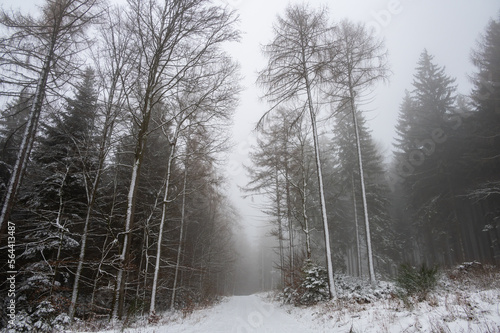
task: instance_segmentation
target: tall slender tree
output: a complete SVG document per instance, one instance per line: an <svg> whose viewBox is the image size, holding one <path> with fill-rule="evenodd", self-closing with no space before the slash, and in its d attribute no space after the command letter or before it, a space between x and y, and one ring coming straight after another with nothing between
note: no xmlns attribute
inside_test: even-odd
<svg viewBox="0 0 500 333"><path fill-rule="evenodd" d="M385 47L382 42L378 40L367 30L363 24L357 24L347 21L342 21L334 31L335 37L335 42L331 52L331 59L330 68L332 84L332 90L331 95L340 99L340 108L350 110L353 121L353 129L355 136L357 151L360 183L366 234L366 242L368 255L370 283L375 284L376 280L373 261L369 215L363 162L363 158L358 120L358 105L360 98L372 86L379 81L384 80L388 77L388 71Z"/></svg>
<svg viewBox="0 0 500 333"><path fill-rule="evenodd" d="M329 47L326 37L331 28L328 24L327 9L312 10L307 5L289 5L286 9L284 17L278 16L277 23L274 27L274 36L272 41L263 48L264 53L268 60L266 68L259 73L258 82L266 89L264 97L272 106L268 113L282 103L298 101L303 104L303 111L309 114L312 127L318 182L318 189L325 242L325 256L328 275L330 297L335 297L335 292L331 248L325 197L317 124L317 118L320 108L316 98L320 92L319 88L322 82L322 74L326 67L325 52Z"/></svg>
<svg viewBox="0 0 500 333"><path fill-rule="evenodd" d="M458 167L455 158L451 156L446 156L446 152L451 152L449 148L453 143L457 127L455 111L456 89L453 79L446 75L444 67L440 67L433 62L433 58L425 49L421 55L417 65L413 83L414 89L405 98L402 105L397 127L398 136L395 155L397 187L407 200L406 207L407 212L411 214L414 226L425 232L418 233L424 238L419 241L424 241L428 252L424 256L425 260L431 262L444 259L437 259L438 253L436 247L440 244L454 245L457 254L464 259L463 236L459 226L461 222L456 209L456 195L453 182L450 177ZM437 241L436 236L445 234L439 231L444 229L451 230L446 234L454 236ZM446 225L445 221L453 221L450 225ZM408 214L403 218L408 221Z"/></svg>
<svg viewBox="0 0 500 333"><path fill-rule="evenodd" d="M340 112L335 117L334 136L331 149L334 153L334 171L335 185L334 198L331 199L338 208L336 211L332 211L333 218L336 222L337 238L346 256L350 269L359 273L363 271L368 272L370 271L359 267L368 261L367 253L361 254L361 245L366 249L366 242L361 243L361 239L366 230L362 225L358 226L358 211L362 211L363 202L359 176L358 155L353 121L350 112ZM378 263L379 270L385 269L384 273L389 273L390 264L382 266L383 263L390 263L394 256L396 240L392 228L389 207L389 189L385 180L385 171L382 156L377 149L362 113L358 113L358 122L360 143L364 161L364 179L366 183L366 201L371 223L371 230L374 252L374 264ZM349 253L354 244L355 251L354 259Z"/></svg>
<svg viewBox="0 0 500 333"><path fill-rule="evenodd" d="M133 165L127 199L127 211L124 226L122 250L120 257L120 267L117 274L117 288L113 313L113 318L121 317L123 310L125 287L125 270L129 261L131 236L136 202L137 184L140 174L146 140L150 131L149 127L153 108L164 101L165 97L171 94L174 87L183 80L186 72L199 64L201 58L224 42L238 39L238 33L234 30L235 14L219 7L209 5L209 1L166 1L162 5L152 0L146 2L134 0L130 2L130 36L140 56L140 60L137 64L137 81L135 85L138 89L134 92L135 104L130 106L139 129L137 133Z"/></svg>
<svg viewBox="0 0 500 333"><path fill-rule="evenodd" d="M37 130L39 120L47 90L51 87L55 88L53 80L69 74L75 73L78 65L74 61L74 57L82 47L86 47L85 41L84 30L96 17L94 10L98 0L47 0L43 8L40 18L35 19L30 16L25 16L20 14L12 15L2 12L0 16L0 24L13 32L7 37L1 39L2 51L2 82L11 87L33 85L35 92L16 162L13 169L0 216L0 233L4 233L6 225L15 201L16 195L32 149ZM32 74L27 82L25 78L26 71ZM20 61L24 57L30 61ZM3 89L9 93L11 89Z"/></svg>
<svg viewBox="0 0 500 333"><path fill-rule="evenodd" d="M0 120L0 179L1 183L0 188L0 200L3 200L6 191L8 186L11 173L15 163L16 162L17 150L21 142L29 111L32 103L31 100L32 96L28 90L21 92L20 96L12 102L7 104Z"/></svg>
<svg viewBox="0 0 500 333"><path fill-rule="evenodd" d="M106 12L106 20L99 30L100 39L96 54L96 83L101 82L103 101L99 108L102 112L96 116L96 134L98 138L96 145L97 157L95 174L87 180L87 210L80 243L80 251L75 275L69 312L70 320L74 318L78 296L79 286L87 249L87 240L89 235L91 218L94 213L94 207L98 198L106 161L112 148L112 140L120 110L125 104L124 97L124 85L131 71L131 66L136 56L126 45L126 41L122 9L118 7L107 7Z"/></svg>

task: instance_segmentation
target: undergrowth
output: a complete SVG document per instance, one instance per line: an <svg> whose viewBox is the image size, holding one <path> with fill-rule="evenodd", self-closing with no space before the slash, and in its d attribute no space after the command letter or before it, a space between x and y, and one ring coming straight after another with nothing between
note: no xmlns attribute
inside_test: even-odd
<svg viewBox="0 0 500 333"><path fill-rule="evenodd" d="M399 269L396 281L397 294L408 306L411 298L416 297L418 301L423 301L427 299L429 293L436 288L438 280L438 271L437 267L427 267L424 263L418 268L412 266L408 264L402 264Z"/></svg>

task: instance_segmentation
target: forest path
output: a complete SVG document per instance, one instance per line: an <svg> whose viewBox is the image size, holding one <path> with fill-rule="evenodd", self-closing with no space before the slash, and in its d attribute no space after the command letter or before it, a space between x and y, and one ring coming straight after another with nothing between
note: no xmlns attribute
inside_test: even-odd
<svg viewBox="0 0 500 333"><path fill-rule="evenodd" d="M156 332L161 333L165 332L172 333L256 333L278 333L282 332L291 333L310 333L317 332L310 328L306 327L289 314L287 313L286 309L281 307L277 304L268 302L257 295L251 295L249 296L234 296L227 299L220 304L210 309L200 311L200 313L195 313L182 322L156 328Z"/></svg>

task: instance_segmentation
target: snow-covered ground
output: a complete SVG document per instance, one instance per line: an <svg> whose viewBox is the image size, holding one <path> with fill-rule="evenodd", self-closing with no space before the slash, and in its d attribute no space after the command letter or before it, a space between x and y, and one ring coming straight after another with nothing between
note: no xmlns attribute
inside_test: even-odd
<svg viewBox="0 0 500 333"><path fill-rule="evenodd" d="M360 304L346 300L321 304L307 308L295 307L291 305L282 305L267 298L263 295L235 296L227 298L214 307L196 311L185 318L179 313L165 315L159 324L146 327L141 325L124 331L131 333L248 333L254 332L271 333L285 332L289 333L346 332L448 332L452 333L465 332L476 332L481 333L500 332L500 294L498 290L486 290L468 294L459 292L448 295L434 295L434 301L418 303L412 310L406 308L398 299L386 299L364 304ZM121 332L121 329L100 332L105 333Z"/></svg>
<svg viewBox="0 0 500 333"><path fill-rule="evenodd" d="M284 305L271 294L263 294L227 297L213 307L196 310L188 315L179 311L164 313L157 324L148 325L146 320L135 323L132 328L122 330L121 327L99 333L127 332L132 333L212 333L225 332L229 333L284 332L290 333L347 332L381 333L386 332L432 332L455 333L466 332L489 333L500 333L500 288L499 273L491 274L479 281L476 276L461 275L457 278L446 276L441 278L437 289L429 294L423 302L411 298L404 302L396 295L394 286L390 283L380 283L375 290L352 279L337 279L339 299L309 307L298 307L288 304Z"/></svg>
<svg viewBox="0 0 500 333"><path fill-rule="evenodd" d="M173 313L167 314L161 319L159 324L154 326L133 328L125 330L125 332L134 333L227 333L249 333L254 332L277 333L312 333L319 332L312 326L305 322L297 320L290 312L289 308L281 307L280 304L267 299L262 295L252 295L248 296L234 296L226 298L220 303L211 308L196 311L184 318L181 313ZM106 331L100 331L108 333L120 332L121 329Z"/></svg>
<svg viewBox="0 0 500 333"><path fill-rule="evenodd" d="M402 301L396 298L376 300L370 303L360 304L347 299L336 302L330 302L305 309L299 308L290 308L290 312L299 322L314 323L310 327L319 332L361 332L368 333L395 332L447 332L451 333L468 332L487 333L500 332L500 293L497 289L467 293L458 291L450 294L434 294L429 297L429 301L417 303L411 309L404 305Z"/></svg>

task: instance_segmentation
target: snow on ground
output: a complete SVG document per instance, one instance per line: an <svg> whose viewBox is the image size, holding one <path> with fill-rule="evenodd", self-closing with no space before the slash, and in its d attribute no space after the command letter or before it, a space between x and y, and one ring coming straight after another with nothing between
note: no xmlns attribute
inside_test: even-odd
<svg viewBox="0 0 500 333"><path fill-rule="evenodd" d="M405 332L446 332L455 333L464 332L491 333L500 333L500 290L486 290L471 293L458 291L449 294L441 293L431 294L428 301L417 303L410 309L399 298L387 298L359 304L351 299L343 299L338 301L321 304L308 308L296 308L290 307L290 312L299 322L314 323L314 329L318 332L358 332L369 333L392 332L396 333Z"/></svg>
<svg viewBox="0 0 500 333"><path fill-rule="evenodd" d="M134 333L250 333L258 332L267 333L316 333L312 326L298 321L288 313L286 308L280 306L280 304L266 299L261 295L252 295L248 296L234 296L226 298L219 304L211 308L196 311L184 318L181 313L167 314L160 320L160 324L154 326L133 328L124 330L123 332ZM101 333L107 333L122 332L121 329L106 331L101 331Z"/></svg>
<svg viewBox="0 0 500 333"><path fill-rule="evenodd" d="M413 309L409 309L398 299L385 298L362 304L348 299L329 302L306 308L280 304L263 295L239 296L228 297L219 304L211 308L199 310L184 318L180 312L167 314L163 317L160 324L127 329L123 332L134 333L273 333L285 332L289 333L352 332L376 333L387 332L448 332L452 333L467 332L489 333L500 332L500 292L496 290L485 290L468 293L457 291L451 294L433 294L428 301L416 304ZM111 333L123 331L120 329L106 331L100 333Z"/></svg>
<svg viewBox="0 0 500 333"><path fill-rule="evenodd" d="M352 332L374 333L429 332L458 333L462 332L485 333L500 333L500 272L480 277L464 272L441 277L436 290L427 295L425 301L418 301L414 298L408 299L406 303L399 297L392 283L379 283L375 289L351 278L345 280L338 278L336 282L339 299L309 307L298 307L288 304L284 305L272 294L260 294L248 296L236 296L224 298L221 302L209 308L196 310L189 314L184 314L179 311L166 313L161 316L158 324L148 325L146 320L135 322L134 328L109 330L100 333L126 332L131 333L269 333L285 332L289 333Z"/></svg>

